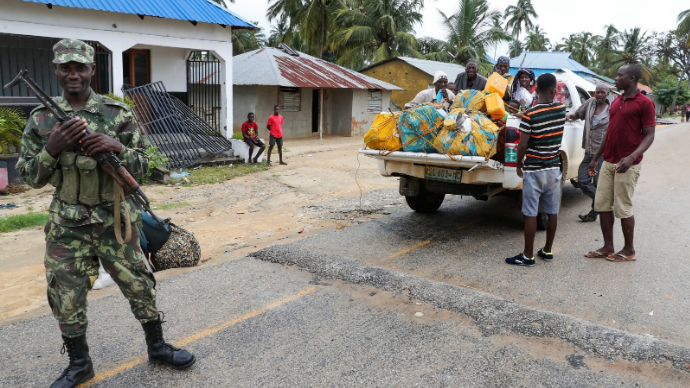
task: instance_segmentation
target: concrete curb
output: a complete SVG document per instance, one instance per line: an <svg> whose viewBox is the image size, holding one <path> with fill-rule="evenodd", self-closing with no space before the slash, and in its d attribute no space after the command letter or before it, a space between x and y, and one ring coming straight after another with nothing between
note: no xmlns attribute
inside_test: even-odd
<svg viewBox="0 0 690 388"><path fill-rule="evenodd" d="M337 279L357 284L363 284L400 294L406 294L412 299L433 303L435 307L467 315L475 320L479 329L486 335L499 334L503 329L528 336L558 338L567 341L586 351L609 360L621 359L659 363L670 362L675 369L690 372L690 348L608 327L568 315L530 308L491 294L451 285L421 277L363 263L351 258L303 249L298 246L288 244L270 247L250 254L253 258L285 265L295 265L318 276Z"/></svg>

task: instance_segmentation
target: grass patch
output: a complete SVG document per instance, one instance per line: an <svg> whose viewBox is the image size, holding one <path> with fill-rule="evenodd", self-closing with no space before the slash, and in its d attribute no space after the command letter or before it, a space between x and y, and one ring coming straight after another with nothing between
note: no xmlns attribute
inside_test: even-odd
<svg viewBox="0 0 690 388"><path fill-rule="evenodd" d="M33 227L45 225L48 221L50 215L43 213L30 213L26 214L23 214L0 218L0 233L10 232Z"/></svg>
<svg viewBox="0 0 690 388"><path fill-rule="evenodd" d="M174 208L190 206L191 204L187 202L171 202L171 203L159 205L154 208L159 209L170 209Z"/></svg>
<svg viewBox="0 0 690 388"><path fill-rule="evenodd" d="M212 166L203 166L195 170L188 171L192 174L182 179L171 179L171 183L183 183L184 186L188 186L202 184L206 184L222 182L228 180L241 176L253 173L267 170L269 167L265 162L255 165L239 164L235 164Z"/></svg>

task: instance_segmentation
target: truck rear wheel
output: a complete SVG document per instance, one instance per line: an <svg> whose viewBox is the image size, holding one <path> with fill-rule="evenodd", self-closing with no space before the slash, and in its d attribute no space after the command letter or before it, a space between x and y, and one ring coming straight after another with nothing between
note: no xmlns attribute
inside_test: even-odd
<svg viewBox="0 0 690 388"><path fill-rule="evenodd" d="M415 211L421 213L432 213L438 210L445 198L445 194L436 193L432 193L427 191L420 188L419 196L405 196L408 206Z"/></svg>

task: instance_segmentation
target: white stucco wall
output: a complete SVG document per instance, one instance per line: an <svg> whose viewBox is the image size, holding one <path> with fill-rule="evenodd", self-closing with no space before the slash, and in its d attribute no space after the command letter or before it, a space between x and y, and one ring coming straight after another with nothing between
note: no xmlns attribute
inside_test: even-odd
<svg viewBox="0 0 690 388"><path fill-rule="evenodd" d="M159 60L151 56L152 80L159 74L169 91L184 91L171 88L164 79L172 79L171 75L181 66L183 70L174 84L176 89L180 86L179 82L186 82L183 59L179 64L171 64L155 71L154 66L179 55L177 49L213 51L221 60L225 61L223 70L225 82L222 92L223 109L221 115L224 128L232 121L232 54L231 29L208 23L199 23L196 27L187 21L148 17L142 20L136 15L54 6L52 10L43 4L12 0L0 0L0 33L62 38L86 39L98 41L113 52L113 90L119 94L123 81L122 52L136 46L156 48L163 57ZM232 131L226 131L230 136Z"/></svg>
<svg viewBox="0 0 690 388"><path fill-rule="evenodd" d="M169 92L187 92L187 75L186 60L189 54L192 50L182 48L138 45L134 48L141 49L146 49L150 50L151 82L162 81Z"/></svg>

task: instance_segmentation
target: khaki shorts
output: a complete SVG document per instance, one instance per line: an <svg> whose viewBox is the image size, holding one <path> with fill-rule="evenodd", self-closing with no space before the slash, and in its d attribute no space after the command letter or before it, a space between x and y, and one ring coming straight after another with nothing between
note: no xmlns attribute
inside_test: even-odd
<svg viewBox="0 0 690 388"><path fill-rule="evenodd" d="M633 216L633 208L632 199L637 182L640 174L641 168L640 164L631 166L625 173L616 173L616 164L604 161L600 173L594 204L594 211L599 212L609 212L613 210L615 217L621 219L628 218Z"/></svg>

